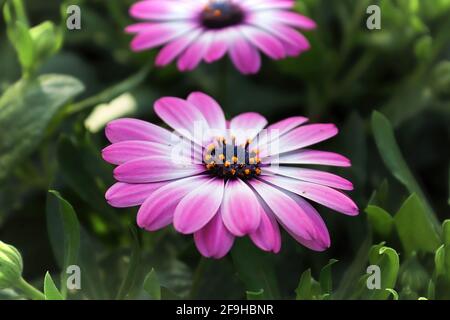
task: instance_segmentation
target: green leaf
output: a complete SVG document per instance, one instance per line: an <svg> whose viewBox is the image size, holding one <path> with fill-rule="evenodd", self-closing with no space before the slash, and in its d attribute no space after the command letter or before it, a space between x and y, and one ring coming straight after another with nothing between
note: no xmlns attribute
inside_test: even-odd
<svg viewBox="0 0 450 320"><path fill-rule="evenodd" d="M258 249L247 239L239 239L236 242L232 251L232 258L239 277L246 287L247 291L257 292L263 289L264 291L263 295L264 299L276 299L280 297L273 263L273 256Z"/></svg>
<svg viewBox="0 0 450 320"><path fill-rule="evenodd" d="M393 300L399 300L399 296L397 292L393 289L388 288L386 289L385 289L391 296L392 294Z"/></svg>
<svg viewBox="0 0 450 320"><path fill-rule="evenodd" d="M44 290L45 300L64 300L64 298L55 285L55 284L49 272L47 272L45 276L44 283Z"/></svg>
<svg viewBox="0 0 450 320"><path fill-rule="evenodd" d="M369 222L374 231L375 232L382 237L386 239L391 234L394 224L394 220L392 216L382 208L373 205L369 205L365 210L366 214L367 212Z"/></svg>
<svg viewBox="0 0 450 320"><path fill-rule="evenodd" d="M426 208L426 211L435 228L438 230L440 226L435 214L427 201L425 196L419 185L415 179L402 155L395 138L392 126L387 118L379 112L375 111L372 114L372 128L376 144L380 154L386 166L397 179L412 193L416 193L423 201Z"/></svg>
<svg viewBox="0 0 450 320"><path fill-rule="evenodd" d="M253 291L246 291L247 300L264 300L264 291L263 289L259 289L261 290L255 292Z"/></svg>
<svg viewBox="0 0 450 320"><path fill-rule="evenodd" d="M330 259L329 263L325 266L322 269L320 273L319 280L321 288L321 293L324 294L331 294L332 292L332 276L331 269L332 265L333 265L339 261L335 259Z"/></svg>
<svg viewBox="0 0 450 320"><path fill-rule="evenodd" d="M299 283L296 290L296 300L312 300L317 298L320 296L321 292L320 284L312 277L310 268L302 273Z"/></svg>
<svg viewBox="0 0 450 320"><path fill-rule="evenodd" d="M437 277L442 276L448 280L446 281L450 281L450 220L445 220L443 224L443 240L444 244L443 244L436 250L435 255L435 259L436 273Z"/></svg>
<svg viewBox="0 0 450 320"><path fill-rule="evenodd" d="M407 255L411 255L413 251L420 251L434 253L440 243L439 235L436 232L428 216L420 198L416 194L412 194L404 203L394 217L394 220L397 231L403 246Z"/></svg>
<svg viewBox="0 0 450 320"><path fill-rule="evenodd" d="M30 34L33 41L34 48L35 52L35 58L38 63L42 63L48 58L54 55L60 48L63 42L62 33L58 32L54 24L50 21L46 21L30 29Z"/></svg>
<svg viewBox="0 0 450 320"><path fill-rule="evenodd" d="M144 282L143 287L145 291L152 299L156 300L160 300L161 298L161 289L158 278L154 269L152 269L147 275L145 278Z"/></svg>
<svg viewBox="0 0 450 320"><path fill-rule="evenodd" d="M385 178L382 183L380 185L372 194L369 200L368 204L370 205L374 205L379 207L383 207L387 205L387 203L389 196L389 186L388 182Z"/></svg>
<svg viewBox="0 0 450 320"><path fill-rule="evenodd" d="M61 274L61 291L63 296L66 296L67 289L66 285L67 277L66 271L68 266L73 265L78 265L80 241L80 226L75 212L71 204L67 201L56 191L50 190L50 194L47 205L47 226L49 230L50 239L53 249L62 269Z"/></svg>
<svg viewBox="0 0 450 320"><path fill-rule="evenodd" d="M45 75L33 80L21 80L9 88L0 99L0 128L2 128L2 132L8 132L0 140L0 180L6 176L13 168L17 164L27 156L33 152L44 136L45 130L59 110L70 100L83 91L83 85L77 80L71 77L59 75Z"/></svg>
<svg viewBox="0 0 450 320"><path fill-rule="evenodd" d="M368 299L383 300L387 299L390 293L385 289L390 289L394 288L397 280L399 269L399 257L397 253L393 248L387 247L382 244L373 246L369 253L369 262L371 265L375 265L379 266L381 274L381 289L367 290L366 298Z"/></svg>

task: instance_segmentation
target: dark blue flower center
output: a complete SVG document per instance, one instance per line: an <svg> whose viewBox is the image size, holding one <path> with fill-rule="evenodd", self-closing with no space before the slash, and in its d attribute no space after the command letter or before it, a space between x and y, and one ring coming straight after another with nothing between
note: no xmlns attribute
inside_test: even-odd
<svg viewBox="0 0 450 320"><path fill-rule="evenodd" d="M226 179L240 177L238 178L245 179L251 178L261 174L261 169L260 167L261 161L258 156L258 151L249 149L250 140L242 145L236 145L236 140L228 141L223 138L218 138L215 142L208 146L204 153L204 158L203 160L209 173L215 176L221 177Z"/></svg>
<svg viewBox="0 0 450 320"><path fill-rule="evenodd" d="M211 0L202 12L201 15L201 21L203 26L208 29L220 29L239 24L244 20L244 13L240 7L229 0Z"/></svg>

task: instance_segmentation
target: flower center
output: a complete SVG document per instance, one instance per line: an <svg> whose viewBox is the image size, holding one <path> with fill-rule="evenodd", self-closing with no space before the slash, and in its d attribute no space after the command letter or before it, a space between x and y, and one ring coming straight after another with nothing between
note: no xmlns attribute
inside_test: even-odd
<svg viewBox="0 0 450 320"><path fill-rule="evenodd" d="M204 27L208 29L219 29L227 27L238 24L242 22L244 18L244 13L241 8L230 0L210 0L204 9L201 14L201 21Z"/></svg>
<svg viewBox="0 0 450 320"><path fill-rule="evenodd" d="M210 174L224 178L233 178L238 177L242 179L252 178L261 174L261 170L260 165L261 161L258 155L258 150L249 150L250 141L248 141L242 145L236 145L236 139L232 139L228 142L224 137L219 137L206 148L204 155L204 162Z"/></svg>

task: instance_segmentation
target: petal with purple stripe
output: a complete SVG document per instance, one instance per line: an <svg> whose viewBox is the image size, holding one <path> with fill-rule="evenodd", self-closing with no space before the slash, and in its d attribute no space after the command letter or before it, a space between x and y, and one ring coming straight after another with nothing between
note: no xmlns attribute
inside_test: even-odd
<svg viewBox="0 0 450 320"><path fill-rule="evenodd" d="M227 229L223 223L221 215L219 209L212 219L202 228L198 231L194 233L194 239L196 246L202 255L206 257L211 258L219 259L223 257L228 253L232 246L234 242L234 237Z"/></svg>
<svg viewBox="0 0 450 320"><path fill-rule="evenodd" d="M260 223L262 208L253 190L244 182L240 179L233 179L226 182L222 206L221 208L223 221L228 230L235 236L242 236L256 231Z"/></svg>
<svg viewBox="0 0 450 320"><path fill-rule="evenodd" d="M102 150L102 156L104 160L112 164L119 165L129 161L134 160L140 158L154 156L170 156L171 152L171 147L167 145L153 142L145 141L132 140L130 141L124 141L113 144L107 147Z"/></svg>
<svg viewBox="0 0 450 320"><path fill-rule="evenodd" d="M167 182L162 182L143 184L129 184L125 183L117 182L106 191L105 197L107 201L111 206L119 208L131 207L140 205L155 191L163 186L167 184Z"/></svg>
<svg viewBox="0 0 450 320"><path fill-rule="evenodd" d="M162 228L168 225L172 222L174 212L178 204L183 197L190 192L209 180L203 176L197 176L178 180L168 183L151 194L145 201L138 211L137 220L138 226L149 231L154 231Z"/></svg>
<svg viewBox="0 0 450 320"><path fill-rule="evenodd" d="M184 234L191 234L203 228L215 215L221 205L224 191L224 183L222 179L212 178L212 179L189 193L179 202L174 214L174 226L177 231Z"/></svg>

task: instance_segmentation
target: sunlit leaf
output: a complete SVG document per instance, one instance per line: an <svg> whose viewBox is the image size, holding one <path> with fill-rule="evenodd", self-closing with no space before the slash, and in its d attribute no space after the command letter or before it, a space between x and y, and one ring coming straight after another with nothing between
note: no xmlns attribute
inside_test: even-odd
<svg viewBox="0 0 450 320"><path fill-rule="evenodd" d="M382 208L373 205L369 205L365 210L367 214L368 219L371 226L376 233L384 238L386 238L390 235L394 225L394 220L392 216Z"/></svg>
<svg viewBox="0 0 450 320"><path fill-rule="evenodd" d="M434 253L440 243L439 236L436 232L431 223L421 200L417 195L412 194L405 202L394 217L395 225L401 241L405 249L405 251L408 255L415 251L420 251Z"/></svg>
<svg viewBox="0 0 450 320"><path fill-rule="evenodd" d="M50 122L60 109L70 100L83 91L83 85L77 80L71 77L59 75L46 75L33 80L21 80L9 88L0 99L0 128L9 134L3 135L0 140L0 180L10 173L12 168L19 163L25 157L32 153L39 144L45 133L45 131Z"/></svg>
<svg viewBox="0 0 450 320"><path fill-rule="evenodd" d="M55 285L55 284L49 272L47 272L45 276L44 283L44 291L45 299L48 300L64 300L64 298Z"/></svg>

